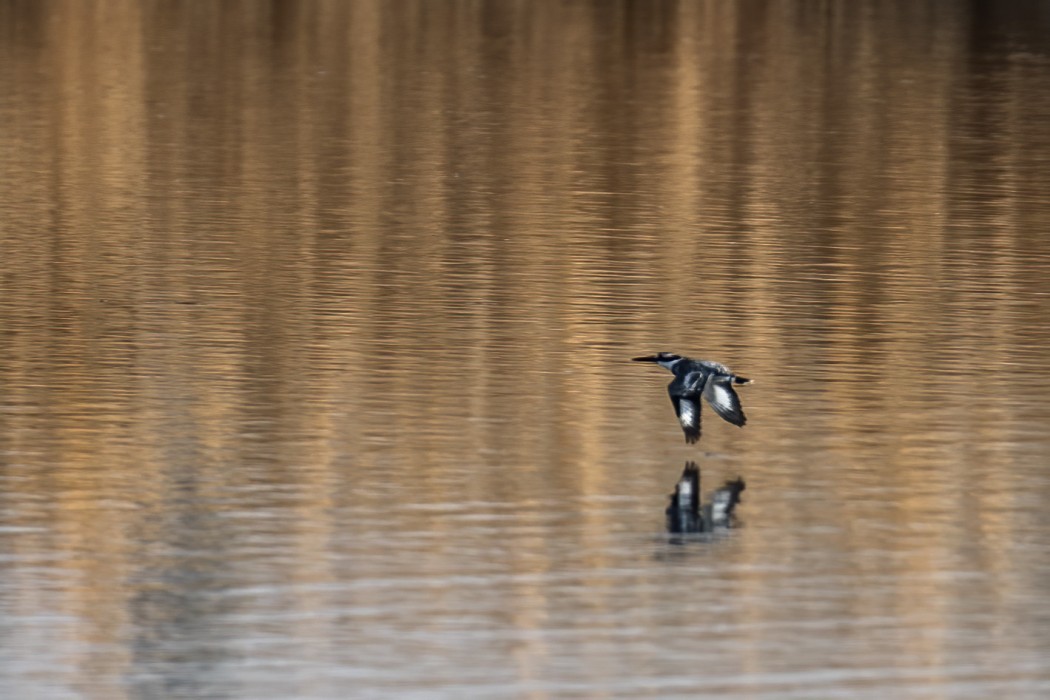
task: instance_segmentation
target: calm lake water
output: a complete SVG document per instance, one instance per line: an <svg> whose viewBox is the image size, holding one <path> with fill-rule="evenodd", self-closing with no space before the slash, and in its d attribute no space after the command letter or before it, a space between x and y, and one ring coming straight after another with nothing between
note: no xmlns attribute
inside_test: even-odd
<svg viewBox="0 0 1050 700"><path fill-rule="evenodd" d="M368 0L303 2L1 1L0 15L0 696L7 698L990 698L1050 697L1050 11L1043 2L453 2ZM707 413L700 445L685 445L664 389L670 375L628 359L660 349L721 361L756 382L739 390L750 422L741 430ZM739 475L748 481L738 527L709 536L669 537L664 526L666 499L687 460L699 461L707 490Z"/></svg>

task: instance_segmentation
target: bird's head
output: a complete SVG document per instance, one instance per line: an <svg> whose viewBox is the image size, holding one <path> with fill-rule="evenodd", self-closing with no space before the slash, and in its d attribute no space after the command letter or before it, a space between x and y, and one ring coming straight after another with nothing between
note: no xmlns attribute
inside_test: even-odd
<svg viewBox="0 0 1050 700"><path fill-rule="evenodd" d="M653 355L632 358L632 361L641 362L650 362L658 364L666 368L670 368L676 361L683 359L681 356L671 353L665 352L660 352Z"/></svg>

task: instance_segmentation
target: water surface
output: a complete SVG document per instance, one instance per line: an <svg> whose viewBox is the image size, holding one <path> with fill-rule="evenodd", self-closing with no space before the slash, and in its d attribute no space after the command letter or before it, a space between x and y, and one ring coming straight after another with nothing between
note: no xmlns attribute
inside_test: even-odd
<svg viewBox="0 0 1050 700"><path fill-rule="evenodd" d="M1036 698L1050 694L1050 172L1050 20L1039 3L729 3L115 2L0 3L0 154L0 694L6 697L191 698L491 697ZM707 413L700 445L685 445L663 388L670 376L628 358L659 349L716 359L757 381L741 390L749 424L740 430ZM663 530L666 498L687 459L699 460L708 490L737 474L748 480L738 528L709 537L672 538Z"/></svg>

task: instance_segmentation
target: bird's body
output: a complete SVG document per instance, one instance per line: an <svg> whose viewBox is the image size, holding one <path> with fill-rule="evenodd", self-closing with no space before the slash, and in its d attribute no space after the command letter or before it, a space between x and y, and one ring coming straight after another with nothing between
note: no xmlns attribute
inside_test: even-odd
<svg viewBox="0 0 1050 700"><path fill-rule="evenodd" d="M750 379L737 376L727 367L719 363L705 360L695 360L670 353L661 352L650 356L633 358L634 361L653 362L672 372L674 378L668 386L668 391L687 442L694 443L699 440L701 433L701 396L721 418L737 426L743 426L747 420L733 385L742 385L750 383Z"/></svg>

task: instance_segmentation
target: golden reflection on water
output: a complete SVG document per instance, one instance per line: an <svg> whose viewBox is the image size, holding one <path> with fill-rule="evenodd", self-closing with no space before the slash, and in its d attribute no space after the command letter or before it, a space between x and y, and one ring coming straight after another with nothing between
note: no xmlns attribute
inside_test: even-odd
<svg viewBox="0 0 1050 700"><path fill-rule="evenodd" d="M1049 679L1026 664L1048 643L1023 611L1046 617L1038 594L1046 567L1050 274L1048 47L1022 13L866 3L833 9L782 3L221 3L0 3L0 72L13 97L0 103L6 177L0 179L0 468L4 545L0 604L20 637L1 673L7 691L28 693L40 668L59 686L103 695L311 693L307 682L275 678L264 661L312 670L320 697L340 686L338 668L356 669L365 688L426 687L388 657L409 654L450 688L519 683L523 694L578 681L584 689L730 688L734 672L772 693L807 684L828 660L854 671L829 689L879 682L1015 692ZM727 544L650 556L665 497L686 457L659 375L625 361L658 348L717 358L759 381L742 393L751 421L743 432L707 417L702 453L711 476L746 474L745 526ZM263 659L256 674L232 669L241 658ZM710 596L679 600L701 577ZM993 632L1003 655L978 647Z"/></svg>

